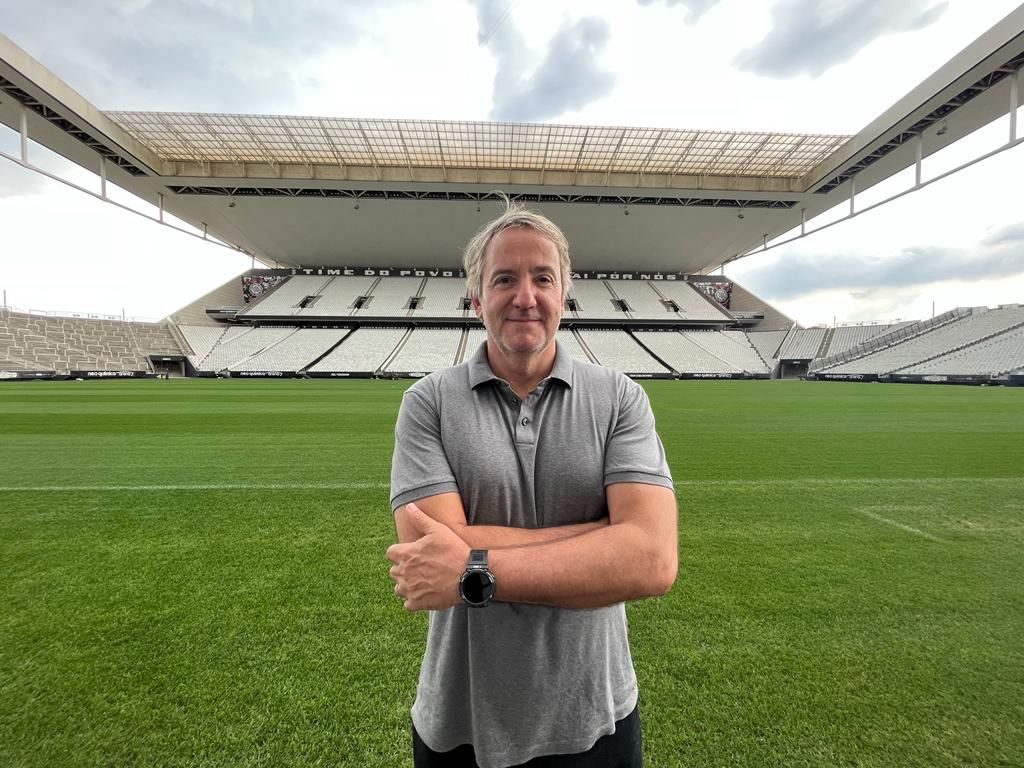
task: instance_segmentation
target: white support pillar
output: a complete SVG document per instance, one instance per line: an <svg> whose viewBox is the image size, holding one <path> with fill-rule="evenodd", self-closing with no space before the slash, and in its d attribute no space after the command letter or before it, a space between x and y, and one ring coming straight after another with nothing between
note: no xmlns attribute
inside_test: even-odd
<svg viewBox="0 0 1024 768"><path fill-rule="evenodd" d="M1018 70L1010 79L1010 113L1009 143L1013 143L1016 139L1017 127L1017 111L1019 107L1020 83L1023 70Z"/></svg>
<svg viewBox="0 0 1024 768"><path fill-rule="evenodd" d="M801 237L806 236L806 208L802 208L801 211L801 225L800 223L801 231Z"/></svg>
<svg viewBox="0 0 1024 768"><path fill-rule="evenodd" d="M100 195L103 200L107 200L107 161L105 157L101 156L100 161L99 173L100 177Z"/></svg>
<svg viewBox="0 0 1024 768"><path fill-rule="evenodd" d="M161 224L164 223L164 197L163 193L158 193L158 220Z"/></svg>
<svg viewBox="0 0 1024 768"><path fill-rule="evenodd" d="M202 236L204 240L208 238L208 226L206 222L202 222L202 232L203 232Z"/></svg>
<svg viewBox="0 0 1024 768"><path fill-rule="evenodd" d="M915 187L920 186L922 179L922 165L923 143L923 134L919 132L915 140Z"/></svg>
<svg viewBox="0 0 1024 768"><path fill-rule="evenodd" d="M852 176L850 180L849 214L851 217L855 215L855 205L856 187L855 176Z"/></svg>
<svg viewBox="0 0 1024 768"><path fill-rule="evenodd" d="M21 161L26 164L28 163L28 140L27 117L27 110L24 105L20 105L19 110L20 145L21 157Z"/></svg>

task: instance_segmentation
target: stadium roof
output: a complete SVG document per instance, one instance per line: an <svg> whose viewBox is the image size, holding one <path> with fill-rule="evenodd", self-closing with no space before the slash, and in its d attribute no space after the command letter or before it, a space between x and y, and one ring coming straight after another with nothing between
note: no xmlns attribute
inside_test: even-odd
<svg viewBox="0 0 1024 768"><path fill-rule="evenodd" d="M872 122L852 137L624 127L171 113L102 112L5 37L0 34L0 121L35 141L93 171L186 222L269 263L290 266L454 266L461 247L493 212L497 189L546 212L567 230L577 268L709 271L866 190L1012 110L1024 93L1024 9L1022 5L961 51ZM32 165L26 153L13 161Z"/></svg>
<svg viewBox="0 0 1024 768"><path fill-rule="evenodd" d="M636 176L635 185L648 175L800 178L851 137L847 136L783 134L496 122L466 122L255 115L139 112L109 112L105 114L172 168L177 164L231 164L240 169L253 162L276 166L295 164L306 167L312 176L317 165L338 168L344 176L357 168L379 181L386 170L400 170L410 180L444 180L448 170L485 170L535 174L540 184L546 172L592 173Z"/></svg>

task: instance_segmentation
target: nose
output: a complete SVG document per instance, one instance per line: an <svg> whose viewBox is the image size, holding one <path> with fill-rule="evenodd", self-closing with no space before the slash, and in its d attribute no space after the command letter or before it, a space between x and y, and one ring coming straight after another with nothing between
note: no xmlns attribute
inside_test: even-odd
<svg viewBox="0 0 1024 768"><path fill-rule="evenodd" d="M517 308L530 308L536 305L536 300L535 287L531 280L521 280L517 287L514 298L514 303Z"/></svg>

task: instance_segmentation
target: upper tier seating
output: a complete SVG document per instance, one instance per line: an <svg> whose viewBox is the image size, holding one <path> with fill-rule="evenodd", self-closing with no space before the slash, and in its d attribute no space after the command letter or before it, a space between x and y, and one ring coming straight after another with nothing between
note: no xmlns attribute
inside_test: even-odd
<svg viewBox="0 0 1024 768"><path fill-rule="evenodd" d="M687 282L681 281L656 281L657 288L666 298L675 302L679 307L679 317L690 320L725 320L730 319L728 315L702 293Z"/></svg>
<svg viewBox="0 0 1024 768"><path fill-rule="evenodd" d="M410 314L410 299L417 295L424 279L420 277L381 277L371 290L372 294L367 303L360 309L353 312L353 316L386 316L403 317Z"/></svg>
<svg viewBox="0 0 1024 768"><path fill-rule="evenodd" d="M622 280L618 281L609 281L609 287L617 294L620 299L625 300L630 309L629 313L632 318L639 319L668 320L680 320L680 315L667 307L662 302L662 297L648 281L635 281Z"/></svg>
<svg viewBox="0 0 1024 768"><path fill-rule="evenodd" d="M339 277L330 280L319 293L319 298L298 312L298 316L321 317L325 316L342 317L352 314L356 300L367 293L374 282L376 277L355 276Z"/></svg>
<svg viewBox="0 0 1024 768"><path fill-rule="evenodd" d="M265 294L257 301L251 304L239 313L239 315L263 315L287 316L301 314L300 304L306 297L315 295L333 279L329 277L319 276L293 275L280 283L272 290Z"/></svg>
<svg viewBox="0 0 1024 768"><path fill-rule="evenodd" d="M475 316L471 310L462 310L463 301L467 294L465 280L461 278L429 277L422 294L424 298L422 308L418 309L415 314L427 317L453 317L458 318Z"/></svg>
<svg viewBox="0 0 1024 768"><path fill-rule="evenodd" d="M569 298L574 299L577 307L575 316L582 319L614 319L621 320L629 317L626 313L614 305L614 298L605 281L592 280L576 280L569 292Z"/></svg>

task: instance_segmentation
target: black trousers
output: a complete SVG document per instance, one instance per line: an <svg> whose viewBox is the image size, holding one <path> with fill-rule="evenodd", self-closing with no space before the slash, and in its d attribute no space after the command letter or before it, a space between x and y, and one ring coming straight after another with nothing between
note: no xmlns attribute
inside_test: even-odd
<svg viewBox="0 0 1024 768"><path fill-rule="evenodd" d="M592 748L583 753L540 756L522 764L518 768L642 768L642 743L639 713L636 707L628 716L616 722L615 732L599 738ZM478 768L472 746L465 744L447 752L436 752L427 746L412 727L414 768Z"/></svg>

